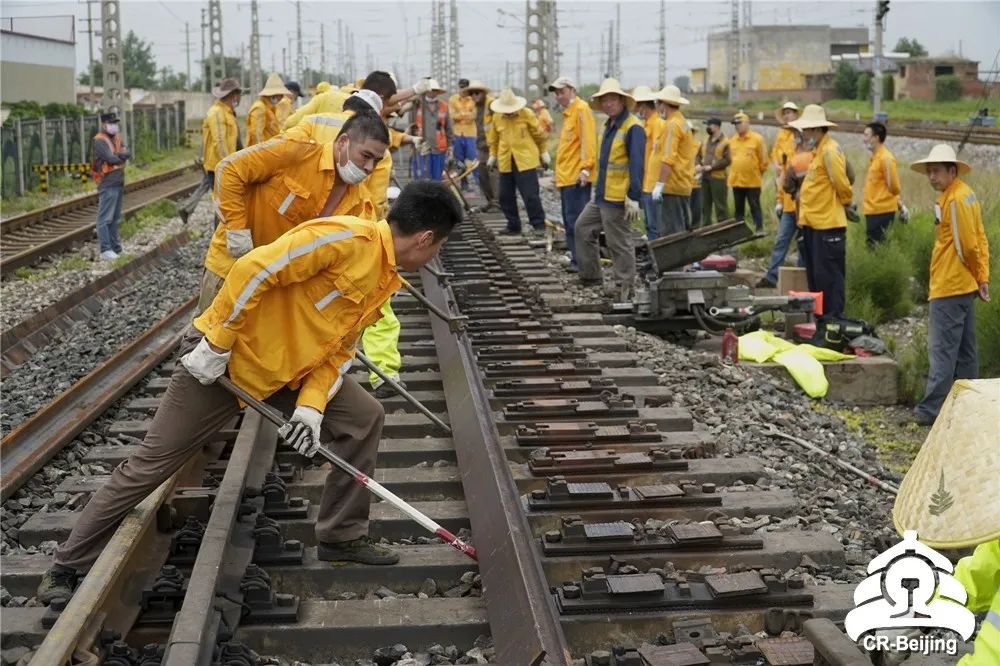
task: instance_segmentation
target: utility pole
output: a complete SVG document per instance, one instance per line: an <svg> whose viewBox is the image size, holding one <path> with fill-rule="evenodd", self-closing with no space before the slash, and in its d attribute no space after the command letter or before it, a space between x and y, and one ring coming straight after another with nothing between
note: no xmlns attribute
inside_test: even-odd
<svg viewBox="0 0 1000 666"><path fill-rule="evenodd" d="M101 25L103 84L102 108L106 111L114 109L119 112L121 136L127 141L129 137L126 125L127 118L125 104L126 87L121 40L121 22L120 5L118 0L101 0Z"/></svg>
<svg viewBox="0 0 1000 666"><path fill-rule="evenodd" d="M210 56L211 63L210 68L210 86L213 87L226 77L226 65L222 39L222 9L221 0L209 0L208 14L209 30Z"/></svg>
<svg viewBox="0 0 1000 666"><path fill-rule="evenodd" d="M505 74L504 87L511 87L511 61L507 60L505 63Z"/></svg>
<svg viewBox="0 0 1000 666"><path fill-rule="evenodd" d="M614 42L615 38L614 21L609 21L608 36L607 71L606 69L605 77L614 77L616 73L616 69L614 56L615 50L615 46Z"/></svg>
<svg viewBox="0 0 1000 666"><path fill-rule="evenodd" d="M296 73L297 79L301 79L303 75L303 42L302 33L301 10L301 0L296 0L296 36L297 42L296 65Z"/></svg>
<svg viewBox="0 0 1000 666"><path fill-rule="evenodd" d="M739 100L738 78L740 66L739 29L739 0L731 0L731 17L727 54L728 99L731 104Z"/></svg>
<svg viewBox="0 0 1000 666"><path fill-rule="evenodd" d="M531 98L543 97L546 93L545 84L553 79L547 75L547 68L555 66L549 59L551 49L549 45L551 22L550 14L554 9L554 3L549 0L526 0L525 19L524 96Z"/></svg>
<svg viewBox="0 0 1000 666"><path fill-rule="evenodd" d="M210 77L208 74L209 70L206 66L206 28L208 27L206 15L207 9L201 8L201 52L200 67L202 83L202 87L205 92L210 92Z"/></svg>
<svg viewBox="0 0 1000 666"><path fill-rule="evenodd" d="M619 1L616 5L616 19L615 48L614 52L615 60L615 77L620 80L622 77L621 54L621 4Z"/></svg>
<svg viewBox="0 0 1000 666"><path fill-rule="evenodd" d="M324 23L320 22L320 76L325 78L327 76L326 71L326 48Z"/></svg>
<svg viewBox="0 0 1000 666"><path fill-rule="evenodd" d="M452 90L458 90L458 80L460 76L460 44L459 33L458 10L457 0L450 0L449 23L448 56L448 77L449 83L445 84L453 86Z"/></svg>
<svg viewBox="0 0 1000 666"><path fill-rule="evenodd" d="M289 69L290 69L288 61L287 51L286 47L282 47L282 68L286 81L291 79Z"/></svg>
<svg viewBox="0 0 1000 666"><path fill-rule="evenodd" d="M666 41L665 37L666 29L666 11L665 0L661 0L659 16L660 20L659 35L659 87L662 89L666 84Z"/></svg>
<svg viewBox="0 0 1000 666"><path fill-rule="evenodd" d="M883 92L882 79L883 33L883 27L884 18L889 10L889 0L877 0L875 12L875 37L873 71L874 69L872 98L873 100L873 113L876 115L881 112L882 96Z"/></svg>
<svg viewBox="0 0 1000 666"><path fill-rule="evenodd" d="M250 82L251 94L256 94L262 87L261 57L260 50L260 38L259 27L258 4L257 0L251 0L251 27L250 50Z"/></svg>
<svg viewBox="0 0 1000 666"><path fill-rule="evenodd" d="M87 28L86 32L88 36L89 63L90 95L90 104L94 104L95 96L95 62L93 46L93 37L94 35L93 22L95 20L92 16L92 3L98 0L86 0L87 8Z"/></svg>
<svg viewBox="0 0 1000 666"><path fill-rule="evenodd" d="M599 54L599 80L606 78L608 70L606 59L607 50L606 49L606 40L604 32L601 30L601 45ZM580 85L580 80L576 82Z"/></svg>
<svg viewBox="0 0 1000 666"><path fill-rule="evenodd" d="M576 51L576 76L575 81L578 85L582 85L582 75L581 64L582 60L581 55L581 44L578 40Z"/></svg>
<svg viewBox="0 0 1000 666"><path fill-rule="evenodd" d="M754 42L752 26L752 7L751 0L743 0L743 16L741 32L742 53L741 57L748 67L748 72L746 82L746 89L751 90L756 89L755 73L754 66Z"/></svg>
<svg viewBox="0 0 1000 666"><path fill-rule="evenodd" d="M337 19L337 58L338 76L344 76L346 71L344 67L344 40L342 19Z"/></svg>
<svg viewBox="0 0 1000 666"><path fill-rule="evenodd" d="M191 67L191 54L190 31L189 22L185 22L185 40L186 62L186 90L192 90Z"/></svg>

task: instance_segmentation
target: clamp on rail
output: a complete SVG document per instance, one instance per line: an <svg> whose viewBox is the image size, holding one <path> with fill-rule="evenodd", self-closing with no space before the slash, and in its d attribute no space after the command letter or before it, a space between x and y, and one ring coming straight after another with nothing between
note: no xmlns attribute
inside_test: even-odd
<svg viewBox="0 0 1000 666"><path fill-rule="evenodd" d="M430 312L448 324L449 329L451 332L460 336L465 333L469 318L465 315L452 316L442 310L428 300L425 295L415 288L404 278L400 277L404 288L412 295Z"/></svg>

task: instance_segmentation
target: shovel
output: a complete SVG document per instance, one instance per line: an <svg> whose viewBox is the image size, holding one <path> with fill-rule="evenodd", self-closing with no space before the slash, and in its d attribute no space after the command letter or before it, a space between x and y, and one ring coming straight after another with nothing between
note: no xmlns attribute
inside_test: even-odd
<svg viewBox="0 0 1000 666"><path fill-rule="evenodd" d="M404 513L428 531L439 537L454 548L474 560L478 560L475 548L460 539L342 458L320 444L317 453L348 474L359 484ZM224 388L258 412L263 417L280 428L289 423L280 412L252 396L234 383L227 377L223 376L216 380Z"/></svg>

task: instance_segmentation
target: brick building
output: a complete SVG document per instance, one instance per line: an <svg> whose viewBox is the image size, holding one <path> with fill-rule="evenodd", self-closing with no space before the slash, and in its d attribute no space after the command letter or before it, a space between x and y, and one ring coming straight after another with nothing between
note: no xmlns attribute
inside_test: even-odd
<svg viewBox="0 0 1000 666"><path fill-rule="evenodd" d="M895 94L896 99L911 99L933 101L935 97L935 80L938 76L955 75L961 82L963 96L982 95L984 84L978 77L978 62L956 56L945 57L932 57L910 58L898 62L898 71L894 74Z"/></svg>

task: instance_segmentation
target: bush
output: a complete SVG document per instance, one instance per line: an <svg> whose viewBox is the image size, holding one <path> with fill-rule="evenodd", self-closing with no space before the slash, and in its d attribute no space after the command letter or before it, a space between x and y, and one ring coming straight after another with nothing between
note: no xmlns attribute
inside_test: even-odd
<svg viewBox="0 0 1000 666"><path fill-rule="evenodd" d="M885 73L883 76L882 81L883 91L882 89L883 100L894 100L895 93L894 86L894 78L891 74Z"/></svg>
<svg viewBox="0 0 1000 666"><path fill-rule="evenodd" d="M1000 292L997 288L991 291L992 302L988 303L977 301L976 321L977 343L981 377L993 377L1000 376ZM993 206L984 205L983 218L986 223L988 243L991 251L990 274L994 285L998 283L995 276L1000 275L1000 229L994 224L989 224L989 220L996 220L996 217L987 217L991 214L990 210L999 207L994 204Z"/></svg>
<svg viewBox="0 0 1000 666"><path fill-rule="evenodd" d="M925 387L929 364L927 340L927 324L920 324L915 331L909 345L904 348L897 357L897 395L901 403L911 405L915 404L922 398Z"/></svg>
<svg viewBox="0 0 1000 666"><path fill-rule="evenodd" d="M850 66L842 61L838 66L834 76L833 83L834 93L837 98L844 99L853 99L856 97L858 73Z"/></svg>
<svg viewBox="0 0 1000 666"><path fill-rule="evenodd" d="M871 77L867 72L863 72L857 77L856 86L856 99L860 101L868 101L871 94Z"/></svg>
<svg viewBox="0 0 1000 666"><path fill-rule="evenodd" d="M873 325L904 316L909 312L913 305L910 294L911 262L900 243L891 238L871 249L866 245L864 228L861 224L852 225L848 231L846 296L848 316L864 319Z"/></svg>
<svg viewBox="0 0 1000 666"><path fill-rule="evenodd" d="M935 82L935 100L940 102L943 101L955 101L961 99L961 83L958 77L953 75L937 76Z"/></svg>

